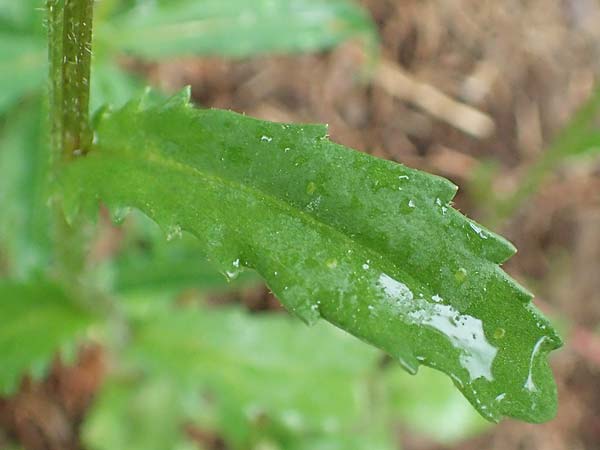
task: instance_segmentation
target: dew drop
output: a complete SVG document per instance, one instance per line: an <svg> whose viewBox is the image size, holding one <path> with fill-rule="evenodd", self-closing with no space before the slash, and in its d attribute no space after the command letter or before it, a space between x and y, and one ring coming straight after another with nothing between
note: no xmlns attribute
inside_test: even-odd
<svg viewBox="0 0 600 450"><path fill-rule="evenodd" d="M535 359L540 350L542 345L547 338L547 336L542 336L536 343L532 351L530 358L529 367L529 371L528 376L524 385L524 388L532 392L537 390L536 386L533 380L533 367Z"/></svg>
<svg viewBox="0 0 600 450"><path fill-rule="evenodd" d="M411 199L408 203L408 206L411 208L415 208L416 206L415 202L413 202L415 201Z"/></svg>
<svg viewBox="0 0 600 450"><path fill-rule="evenodd" d="M480 227L475 224L471 222L469 222L469 224L472 230L476 233L483 239L488 239L488 237Z"/></svg>
<svg viewBox="0 0 600 450"><path fill-rule="evenodd" d="M368 265L370 264L364 263L362 266L363 269L365 270L369 269L370 266Z"/></svg>
<svg viewBox="0 0 600 450"><path fill-rule="evenodd" d="M265 135L264 135L261 137L261 141L264 142L268 142L268 143L272 142L273 138Z"/></svg>
<svg viewBox="0 0 600 450"><path fill-rule="evenodd" d="M240 271L240 262L239 258L238 258L231 263L231 268L224 273L229 281L236 279L239 275Z"/></svg>
<svg viewBox="0 0 600 450"><path fill-rule="evenodd" d="M237 278L238 274L238 273L234 271L228 271L230 270L226 271L225 270L225 274L228 281L231 281Z"/></svg>
<svg viewBox="0 0 600 450"><path fill-rule="evenodd" d="M171 241L175 239L179 239L182 238L182 230L180 226L178 225L171 225L167 230L167 232L166 237L167 241Z"/></svg>
<svg viewBox="0 0 600 450"><path fill-rule="evenodd" d="M493 337L496 339L502 339L505 335L506 332L504 328L497 328L494 332Z"/></svg>
<svg viewBox="0 0 600 450"><path fill-rule="evenodd" d="M319 207L321 200L321 196L318 196L311 201L311 202L306 205L306 209L309 211L313 211L319 208Z"/></svg>
<svg viewBox="0 0 600 450"><path fill-rule="evenodd" d="M131 209L127 207L121 207L111 210L111 217L112 221L116 224L122 224L129 213L130 213Z"/></svg>
<svg viewBox="0 0 600 450"><path fill-rule="evenodd" d="M458 269L454 275L456 281L462 284L466 279L468 273L466 269L461 267L461 268Z"/></svg>
<svg viewBox="0 0 600 450"><path fill-rule="evenodd" d="M382 288L383 300L400 314L404 315L411 323L432 328L446 336L452 346L460 350L459 362L468 372L472 381L482 377L493 381L492 366L497 354L498 349L489 343L486 338L481 320L471 316L461 313L452 306L441 303L430 303L423 300L416 299L408 286L386 274L382 273L379 278L378 285Z"/></svg>

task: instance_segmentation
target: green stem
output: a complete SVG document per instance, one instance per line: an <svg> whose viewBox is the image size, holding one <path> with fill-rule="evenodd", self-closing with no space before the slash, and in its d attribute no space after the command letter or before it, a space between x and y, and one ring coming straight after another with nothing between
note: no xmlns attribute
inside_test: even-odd
<svg viewBox="0 0 600 450"><path fill-rule="evenodd" d="M93 0L47 0L48 14L50 77L50 107L52 119L52 135L53 155L57 161L66 162L79 155L86 153L92 141L92 135L89 123L89 102L93 11Z"/></svg>
<svg viewBox="0 0 600 450"><path fill-rule="evenodd" d="M49 96L49 105L51 121L51 137L53 168L53 176L58 177L62 166L74 158L87 152L92 142L92 134L89 119L89 105L93 8L94 0L47 0L50 75ZM55 212L54 228L56 267L58 277L69 284L78 279L83 269L85 256L83 249L84 237L80 226L71 226L66 223L59 205Z"/></svg>

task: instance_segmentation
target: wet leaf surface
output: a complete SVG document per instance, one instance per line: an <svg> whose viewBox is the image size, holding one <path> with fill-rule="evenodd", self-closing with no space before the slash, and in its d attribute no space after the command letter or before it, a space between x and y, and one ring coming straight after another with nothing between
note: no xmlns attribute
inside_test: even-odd
<svg viewBox="0 0 600 450"><path fill-rule="evenodd" d="M69 166L60 182L67 216L73 216L82 209L94 216L100 200L116 211L124 207L136 207L158 223L169 239L176 239L186 230L199 238L209 256L222 272L233 278L245 267L257 270L284 305L309 324L322 318L389 353L413 374L422 363L446 373L481 414L492 421L508 416L534 422L549 420L556 411L556 388L546 358L548 352L560 346L561 340L543 316L530 303L531 295L501 271L499 265L514 253L513 245L463 216L449 204L457 188L446 180L342 147L328 140L326 128L318 125L293 125L264 122L226 111L193 109L188 102L189 93L184 92L166 102L136 101L118 111L106 113L99 121L94 151Z"/></svg>

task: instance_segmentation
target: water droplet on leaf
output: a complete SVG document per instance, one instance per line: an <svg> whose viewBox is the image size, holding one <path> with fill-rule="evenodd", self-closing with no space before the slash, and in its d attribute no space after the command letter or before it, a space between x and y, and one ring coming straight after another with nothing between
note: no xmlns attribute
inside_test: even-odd
<svg viewBox="0 0 600 450"><path fill-rule="evenodd" d="M130 214L131 208L127 207L119 207L111 210L111 217L112 221L116 224L120 224L124 222L125 218Z"/></svg>
<svg viewBox="0 0 600 450"><path fill-rule="evenodd" d="M172 240L177 238L178 239L182 238L182 230L180 226L178 225L171 225L167 230L167 232L166 237L167 241L172 241Z"/></svg>
<svg viewBox="0 0 600 450"><path fill-rule="evenodd" d="M483 239L488 239L488 237L484 232L482 228L471 222L469 222L469 224L472 230L476 233Z"/></svg>
<svg viewBox="0 0 600 450"><path fill-rule="evenodd" d="M456 272L454 276L457 282L462 283L466 280L467 276L467 272L468 273L466 269L461 267Z"/></svg>

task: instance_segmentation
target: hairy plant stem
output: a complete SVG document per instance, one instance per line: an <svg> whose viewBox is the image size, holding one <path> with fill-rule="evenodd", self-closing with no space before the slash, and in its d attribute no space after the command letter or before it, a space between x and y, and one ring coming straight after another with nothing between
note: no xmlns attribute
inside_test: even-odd
<svg viewBox="0 0 600 450"><path fill-rule="evenodd" d="M89 148L92 138L89 122L89 103L93 10L93 0L48 0L48 15L50 74L51 81L50 90L50 109L52 117L52 128L54 157L63 162L85 153Z"/></svg>
<svg viewBox="0 0 600 450"><path fill-rule="evenodd" d="M92 134L89 121L89 105L93 7L94 0L47 0L50 78L49 93L49 102L53 172L53 177L58 177L63 165L87 152L92 142ZM58 204L54 213L55 258L59 278L70 284L79 277L84 266L83 237L81 227L76 224L70 226L66 222Z"/></svg>

